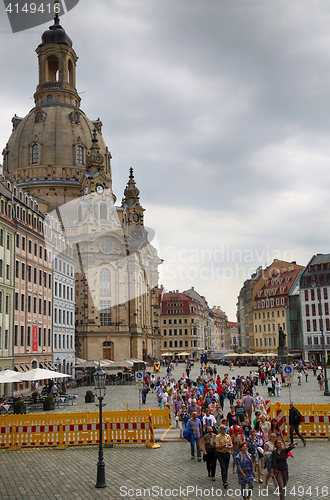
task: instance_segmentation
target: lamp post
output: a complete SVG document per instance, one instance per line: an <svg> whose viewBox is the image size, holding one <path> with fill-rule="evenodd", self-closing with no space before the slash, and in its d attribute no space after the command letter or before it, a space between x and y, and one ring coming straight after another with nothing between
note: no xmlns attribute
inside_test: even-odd
<svg viewBox="0 0 330 500"><path fill-rule="evenodd" d="M105 474L105 467L103 451L102 432L102 407L105 406L102 402L105 395L106 387L106 374L99 365L97 369L94 374L95 389L94 390L95 394L99 401L99 451L97 467L97 477L96 488L102 488L106 487Z"/></svg>
<svg viewBox="0 0 330 500"><path fill-rule="evenodd" d="M320 327L322 339L323 362L323 371L324 375L325 385L324 395L326 396L330 396L329 387L328 388L327 367L326 369L327 362L325 352L325 341L323 327L322 309L321 294L321 288L317 286L316 276L314 275L312 278L312 286L314 289L317 288L318 297L318 301L320 320Z"/></svg>

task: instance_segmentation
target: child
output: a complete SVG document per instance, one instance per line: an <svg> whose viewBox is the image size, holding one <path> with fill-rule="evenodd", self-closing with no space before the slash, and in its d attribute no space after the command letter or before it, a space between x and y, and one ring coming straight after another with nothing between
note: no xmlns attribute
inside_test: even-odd
<svg viewBox="0 0 330 500"><path fill-rule="evenodd" d="M252 428L250 424L249 423L249 419L247 418L245 419L245 423L242 427L243 433L244 431L245 439L247 440L249 438L250 432Z"/></svg>

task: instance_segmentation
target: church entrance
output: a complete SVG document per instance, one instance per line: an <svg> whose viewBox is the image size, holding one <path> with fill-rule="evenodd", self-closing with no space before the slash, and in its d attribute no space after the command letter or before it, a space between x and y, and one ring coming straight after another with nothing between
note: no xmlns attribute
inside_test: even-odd
<svg viewBox="0 0 330 500"><path fill-rule="evenodd" d="M113 357L113 342L108 341L104 341L106 342L103 342L103 359L114 360Z"/></svg>

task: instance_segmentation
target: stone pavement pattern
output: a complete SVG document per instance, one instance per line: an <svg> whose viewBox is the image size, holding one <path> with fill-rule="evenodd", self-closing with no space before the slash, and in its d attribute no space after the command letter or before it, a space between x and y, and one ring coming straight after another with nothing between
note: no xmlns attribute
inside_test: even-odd
<svg viewBox="0 0 330 500"><path fill-rule="evenodd" d="M231 463L229 469L229 490L224 490L221 482L219 464L216 473L216 481L212 482L207 475L205 463L190 460L190 444L185 442L163 442L160 449L149 449L143 446L120 445L104 450L106 469L107 489L95 489L98 446L74 447L63 450L48 448L9 452L1 449L0 456L1 463L0 492L0 500L15 500L50 499L67 500L79 498L86 499L103 499L116 500L123 498L143 499L158 498L193 500L203 498L241 498L236 474L232 474ZM287 494L287 499L330 499L329 462L329 442L325 440L310 440L305 448L299 445L293 452L294 458L289 458L289 488L296 487L296 494ZM253 498L279 499L278 495L274 495L274 487L270 486L267 495L265 489L263 497L259 492L259 483L255 483ZM153 496L142 490L154 487L158 488ZM320 492L325 486L329 487L327 495L317 494L317 486ZM184 490L178 495L169 491L180 487ZM186 493L188 485L201 491ZM213 487L214 495L208 494L208 490ZM308 494L308 487L311 487L311 494Z"/></svg>
<svg viewBox="0 0 330 500"><path fill-rule="evenodd" d="M104 448L106 471L107 489L95 489L96 467L98 456L98 445L71 447L65 450L57 450L53 448L25 449L13 452L1 449L0 500L63 499L96 499L101 498L113 500L124 498L142 499L159 498L190 500L205 498L241 498L236 474L232 474L232 463L229 467L229 488L226 492L222 487L219 464L217 468L216 481L212 482L207 476L205 463L190 460L190 445L185 441L178 440L178 430L174 429L166 433L160 449L151 449L138 445L118 445L111 449ZM309 439L305 449L300 441L293 453L294 459L289 458L289 486L287 499L330 499L330 440ZM138 390L133 386L107 386L106 409L125 409L128 400L130 410L138 407ZM310 371L308 384L303 379L301 388L294 382L291 390L294 403L304 402L330 403L319 389L316 379ZM97 409L95 404L84 404L84 395L89 386L76 389L71 389L67 392L80 394L77 405L59 409L58 411L93 411ZM259 483L256 483L253 498L278 499L273 486L266 490L259 491ZM283 388L280 398L272 397L272 403L280 400L283 404L289 402L289 388ZM152 408L158 407L156 395L149 393L146 406ZM229 375L248 374L251 368L235 368L234 372ZM177 378L184 372L181 363L174 373ZM165 433L164 429L158 429L155 434L159 440ZM199 365L195 365L191 377L196 378L199 371ZM264 387L260 387L261 395L266 399L268 390ZM222 376L229 368L219 367L218 373ZM200 491L187 492L188 485ZM143 492L143 489L150 489L154 486L156 490ZM226 400L225 413L229 410L229 404ZM161 375L165 374L165 369L161 369ZM181 487L182 491L171 491Z"/></svg>

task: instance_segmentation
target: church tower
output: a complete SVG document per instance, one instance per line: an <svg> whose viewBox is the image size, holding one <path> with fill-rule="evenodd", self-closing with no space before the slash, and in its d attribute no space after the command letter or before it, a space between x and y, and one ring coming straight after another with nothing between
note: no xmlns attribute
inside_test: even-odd
<svg viewBox="0 0 330 500"><path fill-rule="evenodd" d="M112 190L111 165L111 155L102 138L102 123L100 119L91 121L80 108L81 100L76 87L76 66L78 58L73 48L72 41L60 24L59 16L56 14L53 25L43 33L41 43L37 48L39 74L38 83L34 96L35 106L23 119L15 115L12 120L13 128L10 138L3 151L3 172L15 182L19 187L38 200L42 211L49 212L83 195L86 187L83 183L86 172L90 172L96 164L99 173L103 173L102 182L105 188Z"/></svg>

